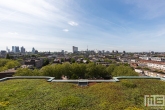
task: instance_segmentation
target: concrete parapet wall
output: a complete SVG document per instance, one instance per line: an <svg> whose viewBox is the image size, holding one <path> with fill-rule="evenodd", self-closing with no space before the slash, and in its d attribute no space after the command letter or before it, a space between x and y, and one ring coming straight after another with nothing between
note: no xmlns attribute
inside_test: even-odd
<svg viewBox="0 0 165 110"><path fill-rule="evenodd" d="M13 77L7 77L0 79L0 82L3 81L11 79L47 79L48 82L50 82L56 77L43 76L15 76Z"/></svg>
<svg viewBox="0 0 165 110"><path fill-rule="evenodd" d="M142 76L125 76L113 77L113 79L107 80L90 80L86 79L74 80L65 80L55 79L55 77L43 76L15 76L13 77L7 77L0 79L0 82L3 81L11 79L45 79L49 82L63 82L74 83L89 82L87 83L94 82L119 82L121 78L122 79L156 79L160 80L165 81L165 78L156 77Z"/></svg>

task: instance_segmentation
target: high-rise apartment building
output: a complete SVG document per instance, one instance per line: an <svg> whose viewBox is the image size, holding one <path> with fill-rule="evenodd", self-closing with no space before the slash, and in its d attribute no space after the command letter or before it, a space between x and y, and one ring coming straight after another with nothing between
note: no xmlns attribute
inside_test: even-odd
<svg viewBox="0 0 165 110"><path fill-rule="evenodd" d="M64 50L61 50L61 53L64 54Z"/></svg>
<svg viewBox="0 0 165 110"><path fill-rule="evenodd" d="M77 53L78 51L78 47L73 46L73 53Z"/></svg>

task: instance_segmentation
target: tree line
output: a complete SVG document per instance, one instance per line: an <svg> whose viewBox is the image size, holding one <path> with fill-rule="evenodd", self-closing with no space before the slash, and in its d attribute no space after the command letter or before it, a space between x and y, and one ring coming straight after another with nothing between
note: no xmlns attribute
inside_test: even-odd
<svg viewBox="0 0 165 110"><path fill-rule="evenodd" d="M111 65L107 67L102 65L97 65L94 63L83 64L75 63L72 64L68 63L65 63L61 64L57 64L47 65L41 68L40 70L36 69L32 70L25 68L21 68L17 70L16 75L23 76L51 76L56 78L57 79L61 79L62 76L66 76L70 79L87 78L98 79L111 77L118 76L138 76L138 72L137 74L130 66L121 64L111 64Z"/></svg>

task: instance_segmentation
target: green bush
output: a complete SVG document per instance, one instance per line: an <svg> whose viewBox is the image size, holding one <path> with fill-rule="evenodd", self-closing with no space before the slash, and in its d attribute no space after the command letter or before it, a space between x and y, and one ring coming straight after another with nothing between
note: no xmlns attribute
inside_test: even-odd
<svg viewBox="0 0 165 110"><path fill-rule="evenodd" d="M19 62L15 60L5 59L0 59L0 71L2 71L6 70L20 66L20 63Z"/></svg>
<svg viewBox="0 0 165 110"><path fill-rule="evenodd" d="M39 76L43 74L40 74L39 70L35 69L33 70L26 68L20 68L16 70L18 71L14 74L17 76Z"/></svg>
<svg viewBox="0 0 165 110"><path fill-rule="evenodd" d="M131 67L122 65L118 65L120 66L115 67L113 73L112 71L112 76L138 76L138 72L137 74Z"/></svg>

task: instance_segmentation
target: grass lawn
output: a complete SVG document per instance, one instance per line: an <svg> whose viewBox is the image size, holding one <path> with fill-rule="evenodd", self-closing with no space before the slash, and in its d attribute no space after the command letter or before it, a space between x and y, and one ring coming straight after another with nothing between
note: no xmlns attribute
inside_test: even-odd
<svg viewBox="0 0 165 110"><path fill-rule="evenodd" d="M37 79L14 79L16 80L11 80L0 82L0 110L36 110L41 110L39 109L47 110L78 110L124 110L122 109L131 110L136 110L151 109L144 106L144 96L149 94L154 95L165 95L165 82L157 80L149 79L139 79L125 80L121 80L121 82L113 83L93 83L86 87L80 87L75 84L69 83L64 83L46 82L46 80Z"/></svg>

